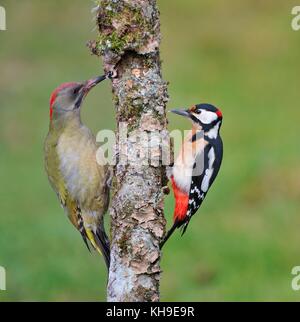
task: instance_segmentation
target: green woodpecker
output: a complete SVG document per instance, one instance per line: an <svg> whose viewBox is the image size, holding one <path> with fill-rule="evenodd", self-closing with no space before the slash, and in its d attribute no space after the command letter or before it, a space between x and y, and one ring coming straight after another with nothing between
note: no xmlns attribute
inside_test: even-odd
<svg viewBox="0 0 300 322"><path fill-rule="evenodd" d="M110 76L102 76L83 83L65 83L58 87L52 94L50 100L50 121L49 132L45 142L45 167L51 185L58 197L67 215L71 222L80 233L85 243L90 250L88 241L98 252L103 254L107 266L109 269L110 257L110 249L109 240L105 232L104 225L104 215L108 209L109 201L109 192L110 170L108 166L99 161L99 147L97 146L95 137L92 133L86 126L82 124L80 114L80 108L85 97L93 87ZM98 163L96 159L97 152Z"/></svg>

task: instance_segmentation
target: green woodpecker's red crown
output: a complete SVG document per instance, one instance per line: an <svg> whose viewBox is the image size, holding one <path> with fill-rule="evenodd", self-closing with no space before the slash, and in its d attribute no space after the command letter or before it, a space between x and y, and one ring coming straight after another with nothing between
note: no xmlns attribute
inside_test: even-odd
<svg viewBox="0 0 300 322"><path fill-rule="evenodd" d="M50 98L50 119L52 119L53 109L53 104L54 104L59 92L65 89L79 84L75 82L67 82L69 83L64 83L62 84L53 91Z"/></svg>

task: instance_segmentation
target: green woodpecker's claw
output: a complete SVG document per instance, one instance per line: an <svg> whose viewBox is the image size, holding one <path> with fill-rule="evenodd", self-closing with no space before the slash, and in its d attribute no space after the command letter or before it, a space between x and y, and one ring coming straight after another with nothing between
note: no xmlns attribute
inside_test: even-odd
<svg viewBox="0 0 300 322"><path fill-rule="evenodd" d="M117 77L117 72L114 68L113 70L109 71L106 76L108 78L112 80L113 79Z"/></svg>

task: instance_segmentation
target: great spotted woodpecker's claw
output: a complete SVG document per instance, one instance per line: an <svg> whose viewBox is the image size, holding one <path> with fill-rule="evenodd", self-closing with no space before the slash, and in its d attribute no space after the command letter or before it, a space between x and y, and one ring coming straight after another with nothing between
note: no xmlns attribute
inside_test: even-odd
<svg viewBox="0 0 300 322"><path fill-rule="evenodd" d="M170 193L170 188L168 186L164 186L163 188L162 186L162 191L164 194L165 195L169 195Z"/></svg>
<svg viewBox="0 0 300 322"><path fill-rule="evenodd" d="M166 167L166 175L169 180L171 179L172 175L172 174L174 163L172 164L171 165Z"/></svg>
<svg viewBox="0 0 300 322"><path fill-rule="evenodd" d="M110 168L107 173L106 182L107 187L110 189L111 189L112 185L112 184L114 173L112 169L113 168Z"/></svg>

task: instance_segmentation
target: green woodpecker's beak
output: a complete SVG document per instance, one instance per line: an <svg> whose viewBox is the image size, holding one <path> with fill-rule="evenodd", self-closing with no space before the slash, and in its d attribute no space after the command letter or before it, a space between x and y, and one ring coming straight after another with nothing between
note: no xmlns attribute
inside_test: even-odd
<svg viewBox="0 0 300 322"><path fill-rule="evenodd" d="M107 75L103 75L87 81L86 82L86 83L82 85L82 87L77 98L75 103L75 107L76 109L80 107L84 98L85 98L92 88L93 88L98 84L107 79L108 77Z"/></svg>
<svg viewBox="0 0 300 322"><path fill-rule="evenodd" d="M178 110L171 110L171 112L176 114L179 115L190 118L191 116L191 115L189 110L180 109Z"/></svg>
<svg viewBox="0 0 300 322"><path fill-rule="evenodd" d="M115 71L111 71L106 74L101 76L99 76L93 79L91 79L87 81L83 84L75 103L75 107L76 109L80 107L84 98L85 98L90 91L90 90L103 81L107 79L112 79L117 77L117 72Z"/></svg>
<svg viewBox="0 0 300 322"><path fill-rule="evenodd" d="M94 87L98 84L107 79L107 76L105 75L103 75L98 77L87 81L86 85L84 87L84 91L86 94Z"/></svg>

